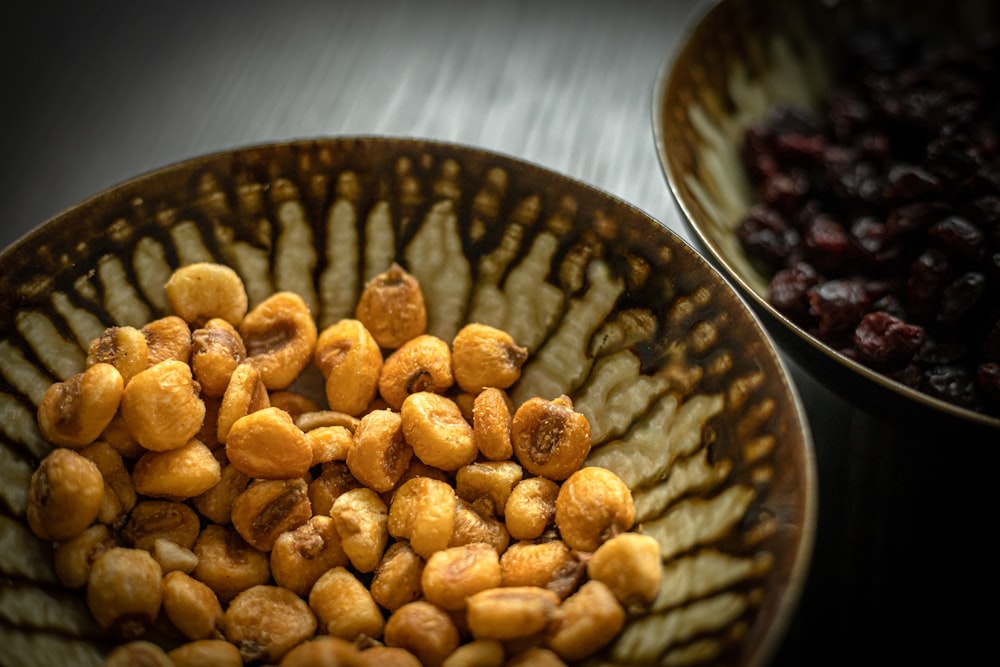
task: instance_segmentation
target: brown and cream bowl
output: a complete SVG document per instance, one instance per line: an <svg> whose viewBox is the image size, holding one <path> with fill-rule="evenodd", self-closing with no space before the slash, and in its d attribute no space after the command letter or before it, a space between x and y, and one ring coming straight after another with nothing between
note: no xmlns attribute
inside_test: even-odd
<svg viewBox="0 0 1000 667"><path fill-rule="evenodd" d="M811 436L794 386L760 322L715 269L668 229L615 197L529 163L468 147L410 139L361 137L305 140L221 152L165 167L101 192L37 228L0 253L0 461L3 516L0 525L0 663L7 665L190 664L469 664L764 665L777 647L799 600L815 536L816 486Z"/></svg>
<svg viewBox="0 0 1000 667"><path fill-rule="evenodd" d="M862 0L724 0L704 3L663 65L656 83L653 107L654 138L666 181L701 250L752 304L782 349L823 382L868 411L911 420L916 410L928 424L995 435L1000 427L1000 146L1000 111L994 87L1000 60L997 5L972 0L942 3L869 2Z"/></svg>

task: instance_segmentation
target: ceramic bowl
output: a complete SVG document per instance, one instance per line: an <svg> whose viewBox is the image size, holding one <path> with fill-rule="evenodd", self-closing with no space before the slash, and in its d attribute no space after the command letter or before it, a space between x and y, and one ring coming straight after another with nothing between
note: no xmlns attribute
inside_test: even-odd
<svg viewBox="0 0 1000 667"><path fill-rule="evenodd" d="M940 400L875 371L824 342L771 305L768 299L768 278L745 254L734 230L750 208L755 196L740 157L744 133L751 124L761 122L777 104L817 110L843 74L845 41L863 24L874 22L908 26L914 33L936 41L979 34L985 27L1000 25L995 5L975 2L935 3L872 2L845 0L830 2L797 2L793 0L723 0L703 3L693 15L688 28L663 63L656 82L653 106L654 139L667 184L701 251L709 258L750 302L780 346L811 373L863 409L911 422L916 411L929 423L997 434L1000 417Z"/></svg>
<svg viewBox="0 0 1000 667"><path fill-rule="evenodd" d="M389 138L325 138L232 150L176 164L112 187L47 222L0 253L0 452L3 472L0 571L4 584L0 609L0 638L8 665L99 664L111 641L92 623L81 592L61 589L53 573L53 545L34 538L25 521L29 476L50 447L36 429L35 409L47 385L82 370L89 342L109 325L139 325L169 312L163 283L174 268L202 260L233 266L245 283L251 307L276 290L294 290L309 304L320 327L351 315L364 281L396 261L420 280L428 306L428 331L449 341L463 323L476 321L504 328L531 352L512 397L568 395L591 422L594 446L587 463L614 468L633 489L641 529L661 542L665 578L653 610L632 619L603 657L612 664L684 659L685 664L762 665L773 652L798 601L813 542L816 488L810 433L790 378L758 320L715 270L677 236L635 208L590 187L523 161L462 146Z"/></svg>

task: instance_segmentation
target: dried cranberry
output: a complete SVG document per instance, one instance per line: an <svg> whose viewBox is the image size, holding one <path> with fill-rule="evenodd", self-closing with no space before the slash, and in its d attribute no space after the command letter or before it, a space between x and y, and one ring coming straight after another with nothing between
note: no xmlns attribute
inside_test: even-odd
<svg viewBox="0 0 1000 667"><path fill-rule="evenodd" d="M854 330L857 325L865 314L870 303L870 296L860 281L849 279L840 279L823 282L815 286L808 291L810 314L817 317L819 336L829 336Z"/></svg>
<svg viewBox="0 0 1000 667"><path fill-rule="evenodd" d="M939 322L954 322L958 320L975 307L980 300L984 291L986 282L984 275L977 272L966 272L947 285L942 292L940 311L937 316Z"/></svg>
<svg viewBox="0 0 1000 667"><path fill-rule="evenodd" d="M947 215L951 209L949 205L942 201L933 200L919 202L900 206L891 210L886 221L887 231L891 237L895 238L913 231L926 228Z"/></svg>
<svg viewBox="0 0 1000 667"><path fill-rule="evenodd" d="M851 242L848 234L842 225L831 216L821 214L811 219L806 225L803 236L803 241L806 258L821 271L829 272L834 271L842 267L850 251Z"/></svg>
<svg viewBox="0 0 1000 667"><path fill-rule="evenodd" d="M890 168L888 176L888 183L885 195L890 199L911 201L917 199L937 196L943 187L939 178L918 166L902 163L897 163Z"/></svg>
<svg viewBox="0 0 1000 667"><path fill-rule="evenodd" d="M793 248L797 247L800 240L798 231L789 225L777 211L766 206L754 205L737 227L736 234L746 252L751 256L763 261L773 269L784 265Z"/></svg>
<svg viewBox="0 0 1000 667"><path fill-rule="evenodd" d="M801 323L809 313L809 290L821 281L821 277L810 264L800 262L789 268L777 271L770 282L768 300L776 309L796 321Z"/></svg>
<svg viewBox="0 0 1000 667"><path fill-rule="evenodd" d="M760 192L760 196L764 203L785 215L794 215L804 197L808 195L810 187L808 178L802 172L797 171L793 172L780 172L772 174L764 179Z"/></svg>
<svg viewBox="0 0 1000 667"><path fill-rule="evenodd" d="M923 327L910 324L883 311L875 311L864 316L854 332L854 342L863 362L878 369L898 368L909 363L926 339Z"/></svg>
<svg viewBox="0 0 1000 667"><path fill-rule="evenodd" d="M911 266L907 284L906 303L908 311L916 321L923 321L931 318L937 313L940 294L946 283L950 267L947 257L939 250L931 248L925 251L915 260Z"/></svg>
<svg viewBox="0 0 1000 667"><path fill-rule="evenodd" d="M978 259L983 253L985 244L982 232L976 225L961 217L952 215L932 225L928 230L928 235L932 238L937 240L945 247L954 253L972 260Z"/></svg>
<svg viewBox="0 0 1000 667"><path fill-rule="evenodd" d="M959 406L975 410L977 396L974 379L968 370L959 366L947 365L933 367L925 371L925 382L923 386L929 395Z"/></svg>

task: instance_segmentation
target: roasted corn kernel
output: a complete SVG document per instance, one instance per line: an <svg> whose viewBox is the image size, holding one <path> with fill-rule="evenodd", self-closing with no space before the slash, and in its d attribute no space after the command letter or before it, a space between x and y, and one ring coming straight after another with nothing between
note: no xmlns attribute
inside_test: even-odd
<svg viewBox="0 0 1000 667"><path fill-rule="evenodd" d="M353 434L349 429L343 426L325 426L323 427L315 428L305 432L306 439L312 451L312 467L337 460L345 462L353 441Z"/></svg>
<svg viewBox="0 0 1000 667"><path fill-rule="evenodd" d="M176 501L147 499L137 502L120 534L125 543L134 547L150 551L154 548L156 540L165 539L185 548L191 549L200 532L200 522L196 513L186 504Z"/></svg>
<svg viewBox="0 0 1000 667"><path fill-rule="evenodd" d="M484 543L489 545L499 554L506 550L510 541L510 535L503 521L496 518L491 514L483 514L476 510L473 505L459 498L456 502L454 524L448 547L454 547L476 543Z"/></svg>
<svg viewBox="0 0 1000 667"><path fill-rule="evenodd" d="M325 379L325 393L330 409L353 415L361 415L377 394L379 377L382 370L383 358L379 345L364 325L358 320L344 319L323 330L317 340L314 356L315 362Z"/></svg>
<svg viewBox="0 0 1000 667"><path fill-rule="evenodd" d="M287 531L295 529L308 521L313 515L308 495L308 484L303 478L283 480L261 480L251 484L246 490L234 499L231 516L232 525L248 544L264 552L270 551L279 535Z"/></svg>
<svg viewBox="0 0 1000 667"><path fill-rule="evenodd" d="M100 510L105 493L105 482L98 467L91 461L73 450L58 448L49 453L41 462L31 477L28 490L27 521L33 533L41 539L62 542L78 536L94 522Z"/></svg>
<svg viewBox="0 0 1000 667"><path fill-rule="evenodd" d="M530 637L544 633L547 629L560 603L560 598L553 592L543 588L534 586L490 588L476 593L468 598L466 619L472 636L478 639L512 640Z"/></svg>
<svg viewBox="0 0 1000 667"><path fill-rule="evenodd" d="M313 358L317 335L316 325L308 306L300 296L291 292L278 292L261 302L245 315L238 328L247 350L247 362L259 370L264 385L270 390L286 389Z"/></svg>
<svg viewBox="0 0 1000 667"><path fill-rule="evenodd" d="M355 644L343 639L326 635L319 635L298 645L285 654L280 663L279 667L362 667L360 660L359 651Z"/></svg>
<svg viewBox="0 0 1000 667"><path fill-rule="evenodd" d="M373 571L379 563L385 550L388 537L388 508L376 492L370 489L363 487L346 491L335 500L329 513L341 538L343 550L347 553L353 567L359 572L365 573Z"/></svg>
<svg viewBox="0 0 1000 667"><path fill-rule="evenodd" d="M572 548L586 552L592 552L609 539L630 529L634 522L635 512L631 490L614 472L595 466L581 468L562 483L556 501L555 523L564 541Z"/></svg>
<svg viewBox="0 0 1000 667"><path fill-rule="evenodd" d="M427 315L422 291L417 280L400 266L394 263L388 270L370 279L363 290L356 308L356 318L365 325L379 345L386 349L396 349L412 339L425 333L427 325Z"/></svg>
<svg viewBox="0 0 1000 667"><path fill-rule="evenodd" d="M89 573L86 592L87 605L99 626L120 637L133 640L145 633L153 624L159 613L162 600L162 573L160 567L146 550L120 547L111 547L95 558Z"/></svg>
<svg viewBox="0 0 1000 667"><path fill-rule="evenodd" d="M532 474L546 477L553 480L563 480L580 468L591 449L591 435L589 422L583 414L575 411L569 399L563 396L553 400L535 397L527 400L515 411L512 421L511 434L514 453L521 465Z"/></svg>
<svg viewBox="0 0 1000 667"><path fill-rule="evenodd" d="M400 408L403 435L417 457L426 464L448 471L455 470L474 461L478 452L474 441L472 428L464 418L455 402L445 396L427 391L422 391L408 395Z"/></svg>
<svg viewBox="0 0 1000 667"><path fill-rule="evenodd" d="M364 485L378 492L388 491L394 487L407 467L413 454L412 447L405 441L402 429L402 421L400 415L390 410L378 410L364 416L354 434L353 443L348 452L346 462L352 474Z"/></svg>
<svg viewBox="0 0 1000 667"><path fill-rule="evenodd" d="M458 331L452 342L452 353L455 381L465 391L476 394L488 387L505 389L511 386L520 378L521 368L528 356L527 349L517 345L512 336L505 331L484 324L470 323Z"/></svg>
<svg viewBox="0 0 1000 667"><path fill-rule="evenodd" d="M479 639L469 642L460 646L444 660L441 667L503 667L506 655L503 644L496 640Z"/></svg>
<svg viewBox="0 0 1000 667"><path fill-rule="evenodd" d="M178 631L189 640L220 638L223 615L223 609L214 591L207 585L182 572L174 571L166 574L163 578L163 595L162 604L164 613Z"/></svg>
<svg viewBox="0 0 1000 667"><path fill-rule="evenodd" d="M362 667L422 667L421 663L415 655L403 648L376 645L361 651L359 656Z"/></svg>
<svg viewBox="0 0 1000 667"><path fill-rule="evenodd" d="M172 359L187 364L190 358L191 344L191 331L187 323L181 318L175 315L169 315L146 324L141 330L147 342L147 365L151 367L165 360Z"/></svg>
<svg viewBox="0 0 1000 667"><path fill-rule="evenodd" d="M191 337L191 350L190 363L194 377L198 381L205 396L222 397L227 389L232 372L246 359L246 348L239 334L232 324L221 318L214 318L209 320L200 328L193 331Z"/></svg>
<svg viewBox="0 0 1000 667"><path fill-rule="evenodd" d="M108 549L117 545L116 541L106 525L102 524L94 524L78 535L59 544L54 554L54 567L56 575L62 585L68 588L81 588L86 584L92 563L96 557Z"/></svg>
<svg viewBox="0 0 1000 667"><path fill-rule="evenodd" d="M153 497L179 499L185 499L200 495L214 487L221 480L221 465L208 447L197 439L191 439L183 446L166 451L150 451L143 455L135 464L132 475L132 480L138 493Z"/></svg>
<svg viewBox="0 0 1000 667"><path fill-rule="evenodd" d="M168 657L173 661L173 667L243 667L243 660L238 648L230 642L220 639L203 639L188 642L180 645L168 652Z"/></svg>
<svg viewBox="0 0 1000 667"><path fill-rule="evenodd" d="M549 648L564 660L574 662L589 657L612 641L624 625L626 613L610 589L601 582L592 580L583 584L579 590L564 601L558 611L557 616L547 643Z"/></svg>
<svg viewBox="0 0 1000 667"><path fill-rule="evenodd" d="M217 419L217 440L221 443L225 443L232 427L237 421L247 415L266 408L270 406L269 395L258 370L254 367L243 363L234 370L220 404Z"/></svg>
<svg viewBox="0 0 1000 667"><path fill-rule="evenodd" d="M451 363L451 350L444 340L431 335L425 334L409 340L393 352L385 359L379 381L379 393L392 409L399 410L408 395L426 390L435 393L444 393L453 386L454 380Z"/></svg>
<svg viewBox="0 0 1000 667"><path fill-rule="evenodd" d="M460 642L459 632L452 618L443 610L427 601L415 601L402 606L392 613L385 624L384 641L387 646L403 648L411 652L427 667L439 667L443 662L458 646Z"/></svg>
<svg viewBox="0 0 1000 667"><path fill-rule="evenodd" d="M381 636L384 628L384 618L380 609L363 583L352 573L344 567L334 567L321 576L313 586L308 597L309 606L317 617L320 629L329 635L353 641L361 637L370 637L375 638Z"/></svg>
<svg viewBox="0 0 1000 667"><path fill-rule="evenodd" d="M501 582L501 573L498 555L491 545L483 543L474 543L462 546L448 548L433 554L427 559L422 575L421 584L425 598L430 602L446 610L464 610L468 597L483 590L500 586Z"/></svg>
<svg viewBox="0 0 1000 667"><path fill-rule="evenodd" d="M271 581L268 556L250 545L230 526L212 524L205 527L198 536L192 549L198 558L198 564L191 576L208 585L216 594L223 605L228 604L237 594L254 586Z"/></svg>
<svg viewBox="0 0 1000 667"><path fill-rule="evenodd" d="M94 463L101 472L105 486L104 496L98 516L99 521L117 528L137 502L137 496L131 475L118 451L106 442L97 441L79 450L80 454Z"/></svg>
<svg viewBox="0 0 1000 667"><path fill-rule="evenodd" d="M97 363L64 381L51 384L42 397L37 410L37 422L42 435L51 443L58 446L77 448L90 444L96 440L115 416L123 399L125 385L121 374L113 365L105 363Z"/></svg>
<svg viewBox="0 0 1000 667"><path fill-rule="evenodd" d="M287 589L269 585L257 585L243 591L230 602L224 615L223 625L225 638L237 646L245 662L258 662L273 663L279 661L292 648L313 636L317 628L316 618L305 601Z"/></svg>
<svg viewBox="0 0 1000 667"><path fill-rule="evenodd" d="M148 344L144 335L140 330L130 326L114 326L107 329L89 345L86 361L88 368L98 363L108 363L117 369L126 383L136 374L146 368L148 364Z"/></svg>
<svg viewBox="0 0 1000 667"><path fill-rule="evenodd" d="M428 558L434 553L447 547L453 531L457 498L452 487L448 483L425 477L415 477L402 484L394 493L389 509L388 529L391 535L398 539L408 539L414 551L423 557Z"/></svg>
<svg viewBox="0 0 1000 667"><path fill-rule="evenodd" d="M125 388L121 401L121 414L130 433L144 448L153 451L165 451L182 446L194 437L200 429L205 415L205 406L199 395L199 387L193 378L190 366L180 361L168 359L135 375Z"/></svg>
<svg viewBox="0 0 1000 667"><path fill-rule="evenodd" d="M389 546L375 570L370 586L372 597L380 605L392 612L405 604L419 599L422 593L421 583L424 559L415 552L406 540L395 542Z"/></svg>
<svg viewBox="0 0 1000 667"><path fill-rule="evenodd" d="M472 412L473 436L476 447L483 456L492 461L504 461L510 459L513 454L511 435L511 426L512 420L508 396L499 388L486 388L474 397Z"/></svg>
<svg viewBox="0 0 1000 667"><path fill-rule="evenodd" d="M659 544L653 537L632 532L626 532L613 537L603 543L592 555L587 565L587 572L590 579L606 584L619 602L627 608L642 608L652 603L657 596L661 584L663 568Z"/></svg>
<svg viewBox="0 0 1000 667"><path fill-rule="evenodd" d="M104 667L134 667L138 666L147 667L177 667L162 647L148 640L134 640L115 647L109 652L103 663Z"/></svg>
<svg viewBox="0 0 1000 667"><path fill-rule="evenodd" d="M336 498L347 490L360 487L360 483L353 475L345 462L339 461L333 461L323 465L320 473L309 483L308 494L314 515L328 515Z"/></svg>
<svg viewBox="0 0 1000 667"><path fill-rule="evenodd" d="M239 324L247 312L248 299L242 280L234 270L224 265L205 262L199 262L177 268L165 284L166 297L174 313L190 324L200 326L211 318L220 318L234 325Z"/></svg>
<svg viewBox="0 0 1000 667"><path fill-rule="evenodd" d="M543 477L532 477L523 480L514 487L508 497L504 510L506 525L512 538L519 540L533 540L542 535L549 526L554 523L556 500L560 487L553 481Z"/></svg>
<svg viewBox="0 0 1000 667"><path fill-rule="evenodd" d="M250 477L228 462L220 468L220 479L214 486L195 497L190 499L190 504L202 515L210 521L220 524L226 524L230 522L233 502L247 487L250 482Z"/></svg>
<svg viewBox="0 0 1000 667"><path fill-rule="evenodd" d="M290 479L303 477L311 466L313 454L312 448L304 433L295 425L290 415L278 408L267 407L241 417L232 426L226 439L226 454L230 463L251 477L265 479Z"/></svg>
<svg viewBox="0 0 1000 667"><path fill-rule="evenodd" d="M539 543L524 541L511 545L499 558L503 586L536 586L552 590L562 599L574 591L586 573L586 563L560 539Z"/></svg>
<svg viewBox="0 0 1000 667"><path fill-rule="evenodd" d="M349 560L333 519L328 516L316 514L303 524L278 536L270 552L270 570L275 583L305 597L318 579L331 568L348 565Z"/></svg>

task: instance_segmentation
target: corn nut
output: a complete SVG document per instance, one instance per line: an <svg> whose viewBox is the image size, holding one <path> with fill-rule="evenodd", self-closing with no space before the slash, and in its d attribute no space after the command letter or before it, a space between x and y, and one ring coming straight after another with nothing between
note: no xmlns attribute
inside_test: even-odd
<svg viewBox="0 0 1000 667"><path fill-rule="evenodd" d="M463 390L472 394L477 394L487 387L505 389L511 386L520 378L521 368L528 356L527 349L517 345L512 336L506 332L488 325L471 322L460 329L453 339L452 352L455 381Z"/></svg>
<svg viewBox="0 0 1000 667"><path fill-rule="evenodd" d="M343 549L350 559L352 566L358 571L363 573L372 572L382 559L388 537L388 509L378 494L370 489L363 487L347 491L339 496L334 502L329 513L341 538Z"/></svg>
<svg viewBox="0 0 1000 667"><path fill-rule="evenodd" d="M126 384L133 376L147 367L149 348L145 337L140 330L130 326L108 327L101 335L93 340L89 346L86 361L88 368L98 363L106 363L113 366L118 370Z"/></svg>
<svg viewBox="0 0 1000 667"><path fill-rule="evenodd" d="M474 397L472 411L473 437L477 448L484 457L492 461L505 461L511 458L513 451L511 439L511 423L512 419L507 396L500 388L486 388Z"/></svg>
<svg viewBox="0 0 1000 667"><path fill-rule="evenodd" d="M120 532L122 539L128 544L136 548L152 551L158 539L165 539L187 549L191 549L200 533L200 522L196 513L187 505L179 501L147 499L138 502L131 512L128 520Z"/></svg>
<svg viewBox="0 0 1000 667"><path fill-rule="evenodd" d="M375 570L370 586L372 597L381 606L391 611L395 610L407 603L417 600L422 594L421 584L424 561L412 548L406 540L395 542L389 546Z"/></svg>
<svg viewBox="0 0 1000 667"><path fill-rule="evenodd" d="M221 628L223 617L223 609L216 595L209 586L182 572L174 571L166 574L163 578L163 597L162 601L163 611L176 629L186 638L190 640L217 638L221 636Z"/></svg>
<svg viewBox="0 0 1000 667"><path fill-rule="evenodd" d="M229 604L224 615L223 625L225 638L237 646L244 661L248 663L257 662L274 663L279 661L289 650L313 636L317 628L316 618L304 600L289 590L272 585L257 585L241 592Z"/></svg>
<svg viewBox="0 0 1000 667"><path fill-rule="evenodd" d="M346 565L349 561L347 553L343 549L341 538L332 517L316 514L303 524L278 536L271 550L269 558L271 574L276 584L292 591L304 597L322 575L332 568Z"/></svg>
<svg viewBox="0 0 1000 667"><path fill-rule="evenodd" d="M175 315L169 315L146 324L141 330L147 342L147 366L151 367L163 361L170 359L187 364L190 358L191 344L191 331L187 323L181 318Z"/></svg>
<svg viewBox="0 0 1000 667"><path fill-rule="evenodd" d="M344 319L324 329L318 336L314 356L314 360L325 380L325 392L329 409L353 415L361 415L378 393L378 380L382 370L383 358L379 345L364 325L358 320Z"/></svg>
<svg viewBox="0 0 1000 667"><path fill-rule="evenodd" d="M593 552L607 540L630 529L634 522L635 512L631 490L613 471L595 466L590 466L578 470L562 483L556 501L555 522L563 539L571 548L586 552Z"/></svg>
<svg viewBox="0 0 1000 667"><path fill-rule="evenodd" d="M221 639L204 639L190 641L174 648L167 654L173 663L173 667L243 667L243 660L238 648L229 642Z"/></svg>
<svg viewBox="0 0 1000 667"><path fill-rule="evenodd" d="M460 641L459 631L451 617L443 610L429 602L421 600L406 604L394 611L385 623L384 641L387 646L404 648L415 655L424 666L437 667L458 647Z"/></svg>
<svg viewBox="0 0 1000 667"><path fill-rule="evenodd" d="M663 568L659 544L652 536L627 531L609 539L594 551L587 565L587 573L591 580L599 581L605 584L621 604L628 608L639 608L646 607L654 601L661 585Z"/></svg>
<svg viewBox="0 0 1000 667"><path fill-rule="evenodd" d="M537 397L528 399L516 410L512 419L511 434L514 453L521 465L530 473L558 481L563 480L580 468L591 449L591 435L589 423L584 415L574 410L569 399L563 396L552 401Z"/></svg>
<svg viewBox="0 0 1000 667"><path fill-rule="evenodd" d="M194 578L207 584L216 594L223 605L227 604L238 594L256 585L265 584L271 579L268 556L250 545L230 526L211 524L202 529L193 546L193 550L198 559L198 564L192 574Z"/></svg>
<svg viewBox="0 0 1000 667"><path fill-rule="evenodd" d="M117 412L124 393L124 381L120 372L112 364L98 363L64 381L51 384L42 397L37 410L37 422L42 435L51 443L58 446L77 448L93 443L109 424Z"/></svg>
<svg viewBox="0 0 1000 667"><path fill-rule="evenodd" d="M29 527L36 536L45 540L61 542L78 536L94 522L101 508L105 493L105 482L98 467L91 461L75 451L59 447L48 454L31 476L28 492L27 519Z"/></svg>
<svg viewBox="0 0 1000 667"><path fill-rule="evenodd" d="M264 385L270 390L287 389L313 358L317 335L316 325L308 306L300 296L291 292L278 292L264 300L247 313L237 328L247 349L247 362L259 371Z"/></svg>
<svg viewBox="0 0 1000 667"><path fill-rule="evenodd" d="M512 538L519 540L533 540L541 536L554 520L557 495L560 487L553 481L543 477L531 477L521 481L513 488L506 502L504 512L506 524Z"/></svg>
<svg viewBox="0 0 1000 667"><path fill-rule="evenodd" d="M164 451L183 446L197 434L205 417L205 405L199 395L200 388L193 378L189 364L169 359L136 374L125 387L121 402L121 413L130 434L145 448L152 451Z"/></svg>
<svg viewBox="0 0 1000 667"><path fill-rule="evenodd" d="M426 332L427 316L422 291L417 280L400 266L394 263L388 270L371 278L365 285L356 308L355 316L370 331L373 338L382 348L389 349L399 348L408 341Z"/></svg>
<svg viewBox="0 0 1000 667"><path fill-rule="evenodd" d="M384 618L380 609L363 583L351 572L343 567L334 567L320 577L310 591L308 598L309 606L315 614L321 630L332 636L354 641L362 637L378 637L382 635L384 624Z"/></svg>
<svg viewBox="0 0 1000 667"><path fill-rule="evenodd" d="M162 452L150 451L143 455L135 464L132 477L137 492L146 496L177 499L185 499L200 495L215 486L221 480L221 465L208 447L197 439L190 439L188 443L178 448Z"/></svg>
<svg viewBox="0 0 1000 667"><path fill-rule="evenodd" d="M433 554L427 559L422 575L421 584L425 598L430 602L446 610L460 610L464 608L468 597L480 591L499 586L501 582L501 573L498 555L491 545L480 543L447 548Z"/></svg>
<svg viewBox="0 0 1000 667"><path fill-rule="evenodd" d="M222 397L227 389L232 372L246 359L246 349L240 336L232 324L221 318L214 318L209 320L200 328L193 331L191 335L191 344L190 363L194 377L199 382L203 395L213 397Z"/></svg>
<svg viewBox="0 0 1000 667"><path fill-rule="evenodd" d="M242 493L234 499L231 517L232 526L247 543L263 552L270 551L278 537L284 532L295 529L308 521L313 515L308 495L308 484L303 478L283 480L261 480L253 483Z"/></svg>
<svg viewBox="0 0 1000 667"><path fill-rule="evenodd" d="M474 638L482 639L510 640L528 638L545 632L559 605L561 599L554 592L540 587L530 586L492 588L478 592L469 597L466 603L468 628Z"/></svg>
<svg viewBox="0 0 1000 667"><path fill-rule="evenodd" d="M75 537L61 543L57 547L54 556L54 567L56 575L62 585L67 588L82 588L87 582L92 562L102 553L108 549L118 545L105 524L94 524Z"/></svg>
<svg viewBox="0 0 1000 667"><path fill-rule="evenodd" d="M425 391L436 393L444 393L453 386L454 380L451 363L451 352L447 342L432 335L424 334L410 340L394 351L384 360L382 372L379 378L379 394L393 410L399 410L407 396L416 392Z"/></svg>
<svg viewBox="0 0 1000 667"><path fill-rule="evenodd" d="M388 529L390 534L397 539L407 539L416 553L425 558L447 547L451 538L455 519L456 497L453 488L446 482L425 477L415 477L405 482L395 491L389 508Z"/></svg>
<svg viewBox="0 0 1000 667"><path fill-rule="evenodd" d="M478 453L473 437L472 428L464 418L456 403L447 397L427 390L409 394L403 402L400 413L404 438L413 449L414 455L428 465L448 471L455 470L472 462Z"/></svg>
<svg viewBox="0 0 1000 667"><path fill-rule="evenodd" d="M100 627L126 639L134 639L142 635L152 626L160 611L162 599L162 573L160 567L146 550L121 547L113 547L103 552L94 560L89 573L86 591L87 606Z"/></svg>
<svg viewBox="0 0 1000 667"><path fill-rule="evenodd" d="M579 661L591 656L612 641L624 625L626 613L610 589L601 582L592 580L583 584L579 590L565 600L558 611L546 645L565 661Z"/></svg>
<svg viewBox="0 0 1000 667"><path fill-rule="evenodd" d="M346 462L352 474L364 485L378 492L387 492L396 485L409 463L413 453L412 447L404 440L401 416L390 410L377 410L364 416L354 434L353 442L347 454Z"/></svg>
<svg viewBox="0 0 1000 667"><path fill-rule="evenodd" d="M217 419L217 440L221 443L225 443L228 439L228 435L236 421L247 415L270 406L269 395L257 369L247 364L241 364L233 371L219 407Z"/></svg>

